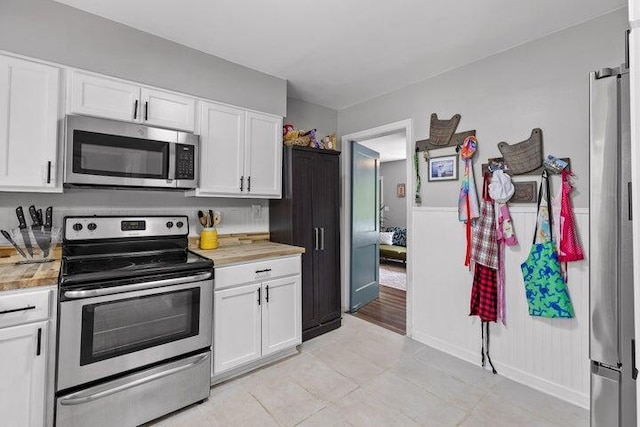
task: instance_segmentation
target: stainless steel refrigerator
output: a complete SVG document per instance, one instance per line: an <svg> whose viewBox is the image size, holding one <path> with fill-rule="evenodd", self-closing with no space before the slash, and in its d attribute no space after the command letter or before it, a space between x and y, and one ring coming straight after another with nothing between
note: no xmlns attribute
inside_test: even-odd
<svg viewBox="0 0 640 427"><path fill-rule="evenodd" d="M590 316L591 404L591 427L621 427L636 426L636 382L634 326L632 242L631 178L630 102L629 75L625 65L615 69L604 69L590 74Z"/></svg>

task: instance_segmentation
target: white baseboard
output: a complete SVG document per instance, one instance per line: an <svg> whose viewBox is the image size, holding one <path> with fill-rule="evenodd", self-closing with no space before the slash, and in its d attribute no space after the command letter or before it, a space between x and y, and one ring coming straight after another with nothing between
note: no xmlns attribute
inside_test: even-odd
<svg viewBox="0 0 640 427"><path fill-rule="evenodd" d="M493 357L493 361L499 374L514 381L573 404L588 410L590 405L590 396L565 387L510 366L501 363ZM479 355L462 348L452 345L446 342L414 329L412 332L412 338L417 341L436 349L474 364L479 364Z"/></svg>

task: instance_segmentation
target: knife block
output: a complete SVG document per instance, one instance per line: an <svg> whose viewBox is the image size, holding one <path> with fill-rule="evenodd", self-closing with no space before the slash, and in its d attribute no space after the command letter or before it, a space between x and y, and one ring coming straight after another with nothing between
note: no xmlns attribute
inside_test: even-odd
<svg viewBox="0 0 640 427"><path fill-rule="evenodd" d="M42 263L52 261L56 246L60 243L61 229L53 227L49 230L45 230L44 227L36 226L31 226L24 229L16 228L9 231L13 241L8 243L13 245L18 255L23 260L16 262L19 264Z"/></svg>

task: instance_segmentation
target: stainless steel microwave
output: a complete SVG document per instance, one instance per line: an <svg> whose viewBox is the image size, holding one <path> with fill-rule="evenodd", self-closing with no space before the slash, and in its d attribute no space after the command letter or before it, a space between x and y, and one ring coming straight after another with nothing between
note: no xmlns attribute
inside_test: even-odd
<svg viewBox="0 0 640 427"><path fill-rule="evenodd" d="M133 187L153 189L192 189L197 187L198 167L198 136L190 133L104 119L89 117L68 115L66 119L66 134L64 176L64 186L73 186Z"/></svg>

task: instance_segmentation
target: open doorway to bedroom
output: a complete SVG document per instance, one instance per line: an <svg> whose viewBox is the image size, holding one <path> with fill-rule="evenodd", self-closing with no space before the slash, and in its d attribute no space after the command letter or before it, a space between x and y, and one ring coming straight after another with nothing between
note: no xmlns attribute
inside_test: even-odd
<svg viewBox="0 0 640 427"><path fill-rule="evenodd" d="M405 130L400 130L392 133L359 141L357 143L379 154L377 196L379 230L377 258L378 293L377 297L359 308L353 313L358 317L401 334L406 334L407 268L407 202L410 196L407 192L407 139ZM352 226L356 215L352 215Z"/></svg>

